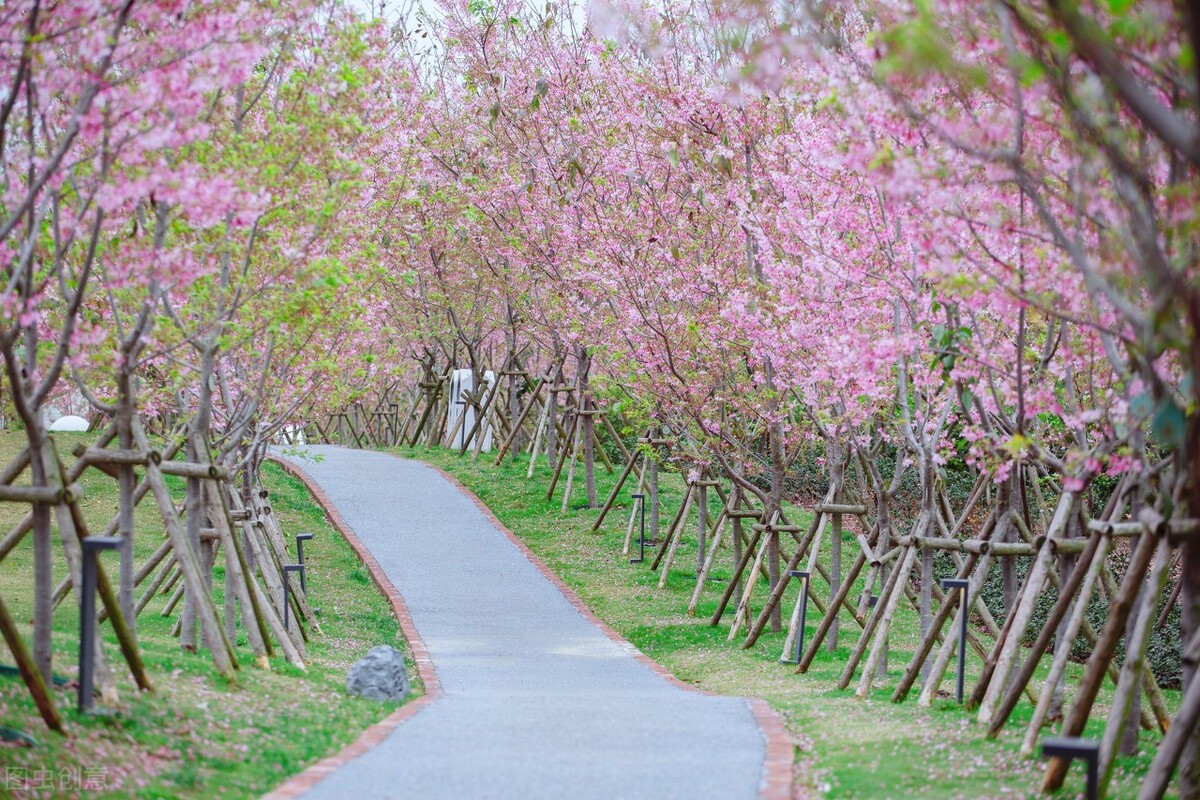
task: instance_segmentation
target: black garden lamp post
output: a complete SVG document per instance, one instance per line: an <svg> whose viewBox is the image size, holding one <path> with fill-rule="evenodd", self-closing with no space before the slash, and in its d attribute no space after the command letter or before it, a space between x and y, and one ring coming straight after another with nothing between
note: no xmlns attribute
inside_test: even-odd
<svg viewBox="0 0 1200 800"><path fill-rule="evenodd" d="M1042 758L1063 758L1068 764L1075 759L1083 759L1087 765L1086 797L1090 800L1098 800L1099 776L1098 772L1100 749L1100 743L1096 740L1073 737L1051 737L1042 741Z"/></svg>
<svg viewBox="0 0 1200 800"><path fill-rule="evenodd" d="M290 580L290 574L294 572L299 574L303 586L305 569L304 564L292 564L283 566L284 573L283 578L283 622L286 631L289 626L289 622Z"/></svg>
<svg viewBox="0 0 1200 800"><path fill-rule="evenodd" d="M303 543L314 538L314 534L310 532L305 532L296 535L297 555L299 565L304 567L305 563ZM306 570L300 570L300 577L302 591L307 598L306 574Z"/></svg>
<svg viewBox="0 0 1200 800"><path fill-rule="evenodd" d="M944 591L954 590L958 593L959 601L960 625L960 632L958 646L958 668L956 694L956 701L961 704L964 696L966 645L968 629L968 591L969 581L965 579L946 578L939 582Z"/></svg>
<svg viewBox="0 0 1200 800"><path fill-rule="evenodd" d="M81 540L82 550L81 580L82 586L79 594L80 612L80 649L79 653L78 710L82 715L91 709L93 696L96 625L96 615L95 600L97 580L97 559L102 550L116 550L122 546L124 540L119 537L86 537Z"/></svg>
<svg viewBox="0 0 1200 800"><path fill-rule="evenodd" d="M635 559L630 557L630 564L643 563L645 555L645 499L646 495L643 493L634 493L630 496L639 503L640 522L639 545L639 556Z"/></svg>

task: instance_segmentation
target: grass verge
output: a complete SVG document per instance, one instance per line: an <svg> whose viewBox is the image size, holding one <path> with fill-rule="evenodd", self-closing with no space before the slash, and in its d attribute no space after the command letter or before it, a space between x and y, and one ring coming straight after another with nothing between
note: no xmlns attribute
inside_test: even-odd
<svg viewBox="0 0 1200 800"><path fill-rule="evenodd" d="M836 683L855 643L859 628L848 614L842 614L839 646L832 652L823 647L806 675L795 674L793 667L779 663L784 634L765 634L752 650L741 649L741 640L726 642L732 608L718 627L707 624L731 573L731 554L723 554L694 617L685 613L695 581L695 516L664 588L658 588L659 574L642 565L631 565L621 551L630 509L631 483L597 534L589 531L599 512L586 507L580 475L567 514L560 513L563 481L551 502L544 497L551 473L543 458L530 481L525 478L528 461L524 454L495 468L487 455L474 462L449 450L401 449L396 453L428 462L448 471L470 489L610 626L681 679L713 692L763 698L782 714L797 746L796 792L839 798L941 798L1036 797L1042 773L1040 762L1019 757L1018 748L1032 709L1024 700L997 740L988 742L978 724L945 693L926 710L917 706L915 691L905 703L893 704L889 697L917 643L918 621L915 612L904 607L893 628L888 674L865 701L854 698L853 687L840 692ZM1119 759L1109 797L1134 797L1160 737L1143 731L1141 755ZM664 532L681 502L684 488L679 475L663 475L660 486ZM1111 691L1108 684L1097 705L1087 735L1099 736ZM1084 784L1082 765L1073 766L1063 796L1082 796ZM616 477L598 465L596 475L600 502L610 492ZM843 543L843 568L852 560L856 545L848 532ZM973 654L968 656L967 689L981 666ZM821 617L810 604L808 627L810 637ZM1072 664L1067 677L1068 688L1078 680L1082 667ZM790 611L795 601L794 587L785 597L784 608ZM1178 704L1178 692L1166 692L1170 708ZM813 588L827 600L828 589L818 581ZM942 688L953 690L953 666ZM760 581L756 611L767 591ZM710 518L720 510L713 497ZM807 516L797 509L793 519Z"/></svg>
<svg viewBox="0 0 1200 800"><path fill-rule="evenodd" d="M310 601L320 609L320 631L311 633L308 671L299 671L277 657L268 672L255 667L244 633L239 630L237 652L241 665L236 684L228 684L214 672L208 653L184 653L170 632L176 618L159 615L167 596L156 597L138 619L138 636L155 692L138 693L127 673L110 626L103 625L108 662L118 678L120 702L103 715L77 716L71 683L54 693L67 722L68 737L46 730L18 677L0 676L0 725L31 733L38 743L30 747L0 742L0 796L149 798L256 797L319 759L341 749L397 707L347 695L344 689L346 669L372 646L383 643L406 649L386 598L376 588L350 546L332 526L301 482L268 463L262 476L285 534L312 531L316 537L305 545ZM32 604L32 549L28 538L0 566L0 592L28 638ZM77 676L78 612L73 595L57 609L54 620L54 671L70 682ZM94 533L117 511L117 481L90 469L82 478L84 515ZM164 540L163 526L151 499L137 508L134 551L139 565ZM0 430L0 463L5 463L24 446L23 434ZM4 503L0 507L0 530L10 530L28 508ZM67 455L75 444L95 438L84 435L58 435L59 449ZM218 609L223 607L223 558L218 556L214 579ZM115 554L106 554L103 562L114 580L117 573ZM0 642L0 663L14 663L6 647ZM65 563L55 564L56 581L65 575ZM410 663L410 671L417 694L421 688ZM182 482L174 482L174 489L182 496Z"/></svg>

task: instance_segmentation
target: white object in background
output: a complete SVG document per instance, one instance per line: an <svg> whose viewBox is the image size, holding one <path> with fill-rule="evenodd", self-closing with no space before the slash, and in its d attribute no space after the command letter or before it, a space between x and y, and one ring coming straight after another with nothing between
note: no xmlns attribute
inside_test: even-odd
<svg viewBox="0 0 1200 800"><path fill-rule="evenodd" d="M277 438L282 440L281 444L302 445L307 444L303 425L291 424L286 424L281 427L280 434Z"/></svg>
<svg viewBox="0 0 1200 800"><path fill-rule="evenodd" d="M475 410L465 399L462 394L474 391L474 375L470 369L457 369L452 372L449 396L450 403L443 438L454 430L460 416L466 414L465 418L455 434L450 446L458 449L462 448L475 424ZM482 452L490 452L492 445L493 432L490 422L486 421L470 440L469 449L473 449L477 437L482 435ZM496 382L494 373L489 370L483 374L489 388L489 392L494 391ZM487 403L488 397L486 394L480 402L481 407Z"/></svg>
<svg viewBox="0 0 1200 800"><path fill-rule="evenodd" d="M54 432L86 432L89 428L89 424L87 420L81 417L73 415L65 415L58 418L49 425L49 431Z"/></svg>

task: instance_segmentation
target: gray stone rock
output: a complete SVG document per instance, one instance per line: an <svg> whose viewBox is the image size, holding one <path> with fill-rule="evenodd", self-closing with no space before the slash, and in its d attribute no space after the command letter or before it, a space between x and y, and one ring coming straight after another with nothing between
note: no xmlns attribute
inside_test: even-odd
<svg viewBox="0 0 1200 800"><path fill-rule="evenodd" d="M387 645L380 645L371 649L365 657L350 667L346 686L349 693L377 700L399 700L405 698L410 691L403 654L399 650Z"/></svg>

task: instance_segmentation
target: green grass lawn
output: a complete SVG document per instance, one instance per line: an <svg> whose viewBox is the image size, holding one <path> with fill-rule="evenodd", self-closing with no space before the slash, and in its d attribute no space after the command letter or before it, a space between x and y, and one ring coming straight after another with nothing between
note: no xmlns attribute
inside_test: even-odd
<svg viewBox="0 0 1200 800"><path fill-rule="evenodd" d="M109 626L104 625L108 662L119 679L120 701L107 715L77 716L74 691L65 687L54 692L69 729L66 738L45 729L19 677L0 676L0 725L29 732L38 740L34 747L0 744L0 796L57 797L88 779L105 790L85 793L89 797L256 797L313 762L340 749L396 707L345 694L345 670L372 646L383 643L404 648L390 607L346 541L331 526L302 484L270 463L262 476L286 536L310 530L316 537L305 546L311 604L320 609L320 631L312 632L307 673L276 657L268 671L256 667L244 633L239 629L237 652L241 665L235 686L217 676L207 652L185 653L170 634L176 618L159 615L168 596L154 598L138 620L139 640L155 692L139 694L128 675ZM28 538L0 566L0 592L28 637L32 605L31 543ZM77 676L78 612L73 594L59 607L54 620L54 670L70 680ZM84 514L92 531L97 533L117 509L116 481L93 469L82 477ZM160 544L166 534L150 496L136 511L135 549L139 565ZM8 462L24 444L23 434L0 430L0 462ZM9 531L28 508L0 504L0 530ZM68 463L73 445L95 439L87 435L60 435L55 438ZM218 609L223 608L223 558L218 556L214 579ZM115 582L118 569L114 553L104 555L106 569ZM0 663L13 664L12 656L0 642ZM56 581L65 573L65 563L56 565ZM182 496L182 482L175 480L172 487ZM17 788L26 779L31 788Z"/></svg>
<svg viewBox="0 0 1200 800"><path fill-rule="evenodd" d="M797 784L805 794L818 789L836 798L1036 797L1041 777L1041 762L1019 757L1018 750L1032 708L1023 700L1000 738L989 742L978 724L946 695L925 710L916 705L916 690L904 704L893 704L889 698L917 643L917 614L904 605L892 630L888 678L863 702L853 696L854 682L843 692L835 686L860 630L848 614L841 616L842 637L835 653L822 649L805 676L778 662L784 634L765 634L751 651L726 641L732 609L718 628L707 624L732 569L732 550L719 557L714 576L693 618L685 613L695 581L695 515L665 588L657 588L659 575L644 565L631 565L621 553L634 477L622 493L624 498L596 534L589 531L599 511L586 509L581 476L577 475L569 512L560 514L563 480L552 502L544 500L551 469L542 461L531 480L526 480L527 456L494 467L486 454L474 463L447 450L404 449L396 452L440 466L463 482L606 622L681 679L713 692L764 698L782 715L797 744ZM1111 797L1133 797L1159 737L1143 732L1143 755L1118 760ZM662 475L663 534L682 500L683 484L678 475ZM1101 696L1087 735L1099 736L1112 685ZM1084 781L1082 765L1073 766L1063 796L1082 795ZM617 477L598 465L597 478L601 503ZM848 534L843 545L843 570L852 562L857 546ZM981 664L968 652L968 692ZM810 605L808 627L810 639L821 617ZM818 577L813 588L822 599L828 599L828 589ZM1081 665L1070 666L1068 687L1080 677ZM765 582L760 581L755 612L766 597ZM784 599L788 613L795 603L794 587ZM942 687L953 692L953 664ZM1167 703L1174 708L1179 693L1167 692ZM716 497L712 497L711 516L719 512ZM809 519L797 510L792 521Z"/></svg>

